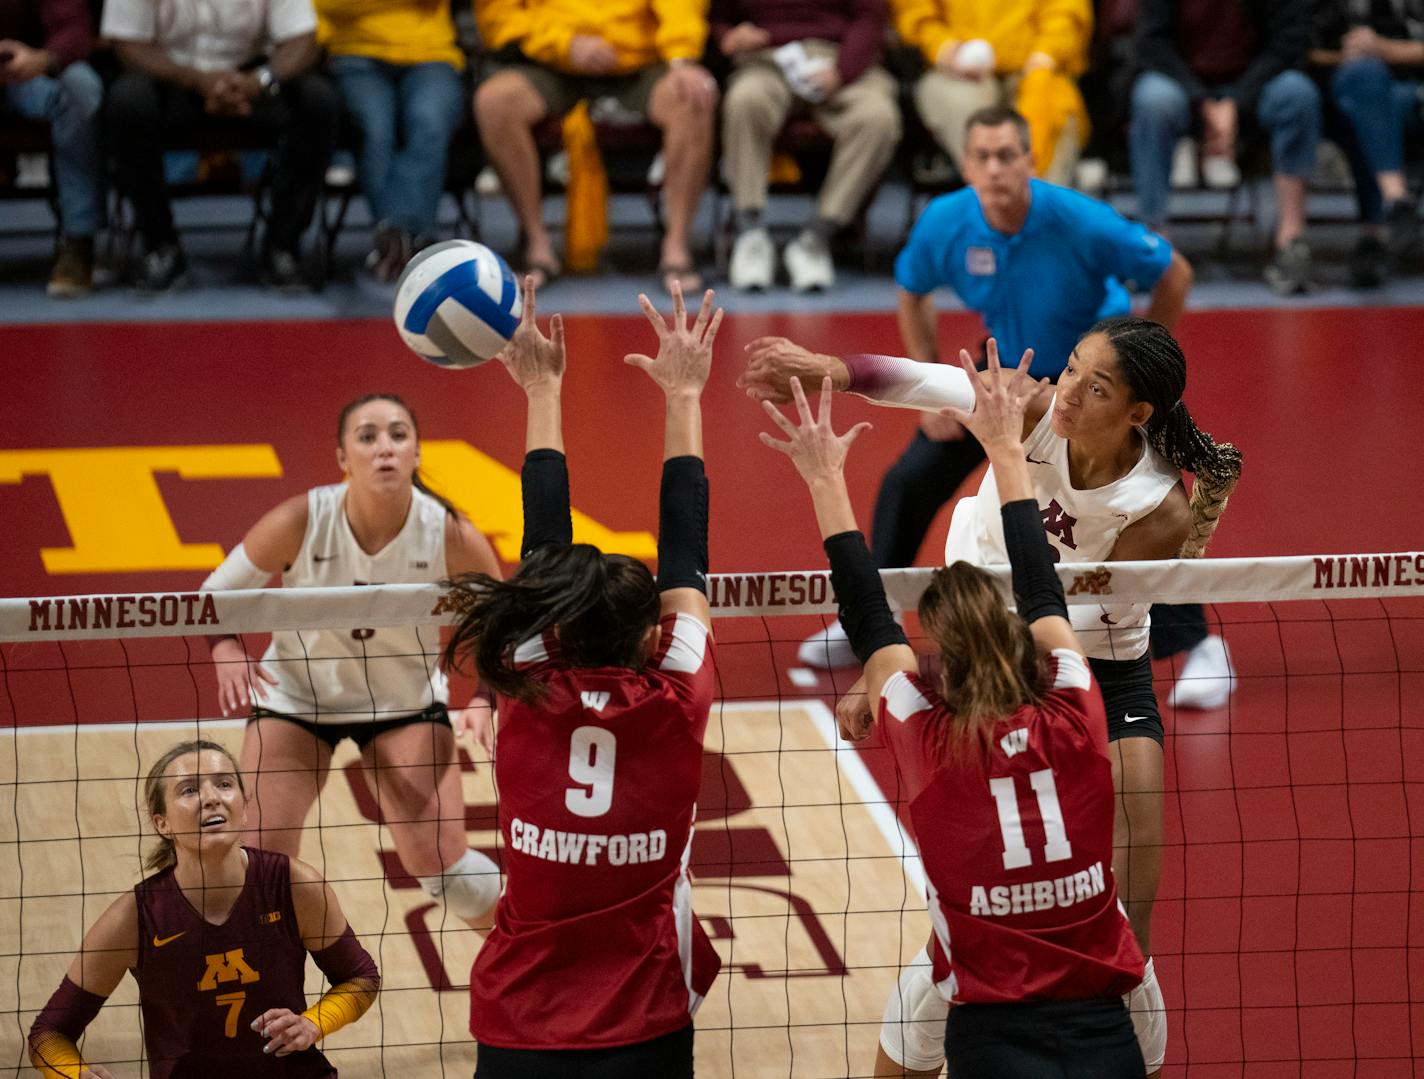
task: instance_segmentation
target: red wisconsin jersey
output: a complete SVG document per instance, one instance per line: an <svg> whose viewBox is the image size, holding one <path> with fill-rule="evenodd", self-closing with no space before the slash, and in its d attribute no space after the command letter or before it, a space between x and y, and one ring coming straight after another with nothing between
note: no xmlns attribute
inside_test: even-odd
<svg viewBox="0 0 1424 1079"><path fill-rule="evenodd" d="M1114 800L1102 701L1085 660L1069 650L1055 650L1050 658L1051 688L1039 707L1026 706L996 724L990 752L948 761L936 747L934 732L953 717L934 689L915 675L899 672L884 684L880 710L881 729L903 777L928 882L929 911L934 930L933 974L941 994L952 1003L1001 1003L1036 1000L1073 1000L1124 994L1141 981L1144 962L1117 896L1111 862Z"/></svg>
<svg viewBox="0 0 1424 1079"><path fill-rule="evenodd" d="M705 731L715 686L711 640L705 625L687 614L663 618L660 649L645 669L573 668L560 661L552 636L527 640L515 653L516 664L530 668L547 688L547 695L533 705L501 698L496 766L506 881L492 932L475 960L471 976L471 1032L479 1043L506 1048L585 1049L639 1043L686 1027L720 968L720 959L693 914L688 866Z"/></svg>

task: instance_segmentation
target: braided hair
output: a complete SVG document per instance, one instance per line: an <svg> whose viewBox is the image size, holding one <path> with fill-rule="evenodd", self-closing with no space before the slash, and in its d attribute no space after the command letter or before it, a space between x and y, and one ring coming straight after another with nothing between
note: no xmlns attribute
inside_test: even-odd
<svg viewBox="0 0 1424 1079"><path fill-rule="evenodd" d="M1191 530L1179 553L1183 558L1201 557L1241 473L1243 454L1231 443L1218 443L1196 426L1182 398L1186 385L1186 358L1179 344L1163 325L1140 317L1124 316L1105 319L1094 325L1088 334L1103 334L1114 349L1121 373L1136 400L1153 405L1153 411L1144 428L1149 445L1177 468L1193 473L1194 481L1190 499L1192 518Z"/></svg>

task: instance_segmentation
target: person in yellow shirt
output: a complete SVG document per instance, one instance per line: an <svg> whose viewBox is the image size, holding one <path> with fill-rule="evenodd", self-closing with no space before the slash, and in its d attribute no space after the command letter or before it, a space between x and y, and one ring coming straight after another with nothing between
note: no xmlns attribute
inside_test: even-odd
<svg viewBox="0 0 1424 1079"><path fill-rule="evenodd" d="M364 265L380 283L395 282L414 250L434 239L438 207L444 186L448 145L462 117L464 56L456 45L448 0L316 0L319 39L329 54L328 66L358 139L358 176L376 226L374 245Z"/></svg>
<svg viewBox="0 0 1424 1079"><path fill-rule="evenodd" d="M706 0L475 0L475 13L483 43L500 57L494 72L476 89L474 107L482 143L518 218L524 238L523 262L539 286L562 269L542 215L539 159L532 129L550 115L563 116L583 100L613 99L621 113L646 118L662 130L666 175L663 189L666 217L659 272L666 289L676 281L686 293L702 287L690 250L690 227L709 174L718 91L712 75L699 64L707 36Z"/></svg>
<svg viewBox="0 0 1424 1079"><path fill-rule="evenodd" d="M1029 121L1038 176L1056 184L1070 185L1077 159L1088 134L1088 116L1075 80L1086 66L1093 25L1091 0L890 0L896 29L903 42L921 51L928 69L915 86L915 101L924 124L963 172L966 121L976 110L992 105L1011 105Z"/></svg>

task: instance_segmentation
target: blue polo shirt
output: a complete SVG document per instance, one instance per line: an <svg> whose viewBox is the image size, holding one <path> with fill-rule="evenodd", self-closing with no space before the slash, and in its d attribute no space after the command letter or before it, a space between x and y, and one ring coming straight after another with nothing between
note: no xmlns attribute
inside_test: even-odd
<svg viewBox="0 0 1424 1079"><path fill-rule="evenodd" d="M1022 230L1011 236L993 229L986 220L972 187L935 198L924 210L896 261L895 282L906 291L923 296L942 286L952 288L966 306L980 314L1006 362L1016 363L1025 348L1034 347L1033 376L1058 378L1077 340L1100 318L1129 313L1130 299L1125 281L1150 290L1172 262L1172 248L1166 240L1142 225L1129 221L1105 203L1078 192L1035 179L1030 181L1031 205Z"/></svg>

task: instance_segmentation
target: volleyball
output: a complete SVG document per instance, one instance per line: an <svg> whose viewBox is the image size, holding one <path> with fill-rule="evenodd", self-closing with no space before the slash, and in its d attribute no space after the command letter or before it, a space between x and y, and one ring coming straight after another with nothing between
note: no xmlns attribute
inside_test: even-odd
<svg viewBox="0 0 1424 1079"><path fill-rule="evenodd" d="M515 276L502 257L483 244L456 239L434 244L413 256L398 280L394 313L395 326L404 342L423 359L443 368L460 369L478 366L496 355L514 334L522 312L522 297Z"/></svg>

